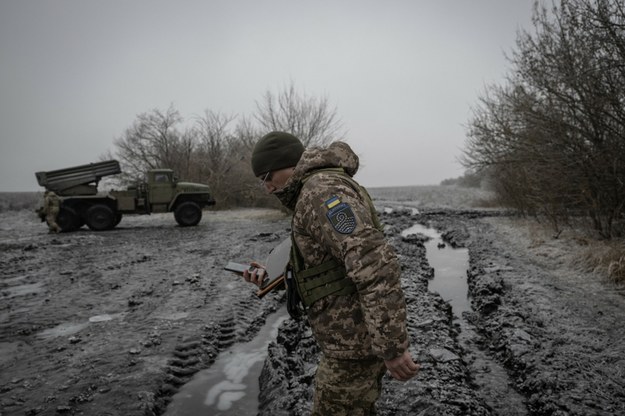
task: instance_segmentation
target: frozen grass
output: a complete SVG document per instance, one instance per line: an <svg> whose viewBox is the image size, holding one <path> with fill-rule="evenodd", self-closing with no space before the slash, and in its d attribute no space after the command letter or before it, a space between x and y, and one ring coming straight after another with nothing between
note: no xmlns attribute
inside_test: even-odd
<svg viewBox="0 0 625 416"><path fill-rule="evenodd" d="M419 208L453 208L457 209L476 208L490 208L494 207L492 193L481 189L461 187L453 185L434 185L430 186L415 186L397 187L367 188L374 202L381 203L385 201L393 201L403 203L407 205Z"/></svg>
<svg viewBox="0 0 625 416"><path fill-rule="evenodd" d="M625 241L620 240L603 240L599 241L595 240L591 240L586 248L581 251L578 260L579 264L587 270L600 275L605 276L613 283L621 284L625 284Z"/></svg>
<svg viewBox="0 0 625 416"><path fill-rule="evenodd" d="M625 240L621 239L606 240L598 239L595 233L582 223L564 228L557 234L550 225L539 223L533 219L503 217L490 219L491 223L497 227L498 231L504 234L512 246L528 250L536 261L548 263L550 269L568 270L565 274L593 280L597 279L620 286L625 285Z"/></svg>
<svg viewBox="0 0 625 416"><path fill-rule="evenodd" d="M41 204L43 197L43 192L0 192L0 212L25 210L34 210Z"/></svg>
<svg viewBox="0 0 625 416"><path fill-rule="evenodd" d="M616 238L609 240L603 239L584 222L580 220L575 223L564 228L556 234L550 226L533 221L530 227L535 235L542 234L543 241L552 240L559 240L562 251L559 255L570 258L570 264L581 271L594 273L610 282L618 284L625 284L625 240L621 238Z"/></svg>

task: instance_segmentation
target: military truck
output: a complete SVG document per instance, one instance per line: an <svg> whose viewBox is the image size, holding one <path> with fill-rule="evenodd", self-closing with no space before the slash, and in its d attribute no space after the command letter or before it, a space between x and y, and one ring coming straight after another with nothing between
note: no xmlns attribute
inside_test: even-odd
<svg viewBox="0 0 625 416"><path fill-rule="evenodd" d="M64 232L76 230L86 224L91 230L100 231L112 229L120 222L124 214L144 214L173 212L176 222L184 227L197 225L201 220L203 208L215 204L207 185L178 181L171 169L154 169L146 172L146 180L124 190L98 191L98 184L102 178L121 173L120 163L116 160L110 160L62 169L35 173L39 185L57 194L61 202L57 222Z"/></svg>

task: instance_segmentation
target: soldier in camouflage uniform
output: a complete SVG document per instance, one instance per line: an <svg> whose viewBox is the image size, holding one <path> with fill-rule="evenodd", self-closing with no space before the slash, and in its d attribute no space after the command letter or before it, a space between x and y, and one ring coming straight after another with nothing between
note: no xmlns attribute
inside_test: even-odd
<svg viewBox="0 0 625 416"><path fill-rule="evenodd" d="M297 303L301 304L323 353L316 373L313 415L375 415L375 403L380 393L382 376L388 370L394 378L405 381L416 375L418 368L408 350L405 300L400 284L400 270L397 257L385 238L369 195L352 178L359 166L359 159L345 142L334 142L327 149L312 148L305 151L300 141L289 133L271 132L262 138L255 146L252 158L252 168L266 191L278 197L282 204L294 212L292 222L292 240L294 248L287 280L287 300L291 314L296 313ZM256 272L244 274L245 279L260 286L265 276L262 268Z"/></svg>
<svg viewBox="0 0 625 416"><path fill-rule="evenodd" d="M60 208L60 202L58 196L52 191L45 190L44 194L44 198L43 211L45 215L45 219L49 227L49 233L57 233L61 232L61 228L59 226L56 221Z"/></svg>

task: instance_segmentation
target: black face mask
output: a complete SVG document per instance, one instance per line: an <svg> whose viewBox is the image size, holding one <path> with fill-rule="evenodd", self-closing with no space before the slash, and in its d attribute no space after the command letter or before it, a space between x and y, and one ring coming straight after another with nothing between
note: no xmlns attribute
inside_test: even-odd
<svg viewBox="0 0 625 416"><path fill-rule="evenodd" d="M279 199L283 206L284 206L294 212L295 207L302 185L302 181L293 181L283 188L272 193Z"/></svg>

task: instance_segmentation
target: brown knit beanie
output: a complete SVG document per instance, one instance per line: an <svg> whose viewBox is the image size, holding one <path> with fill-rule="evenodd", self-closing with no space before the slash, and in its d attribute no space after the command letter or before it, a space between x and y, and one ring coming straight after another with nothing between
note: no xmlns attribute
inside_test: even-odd
<svg viewBox="0 0 625 416"><path fill-rule="evenodd" d="M299 139L291 134L284 132L274 131L265 135L258 141L253 149L251 163L254 174L258 177L268 172L290 167L296 166L304 150L304 146Z"/></svg>

